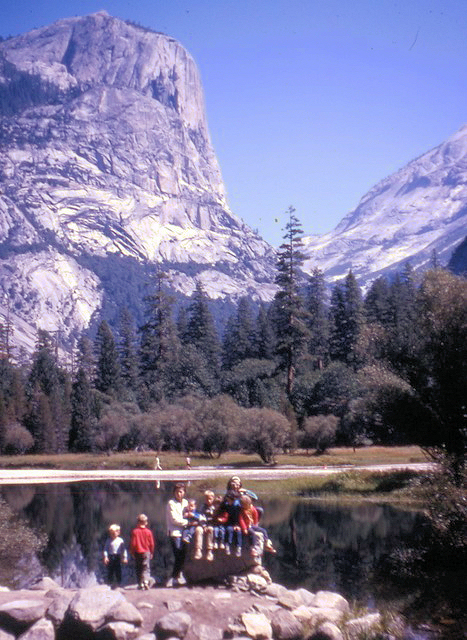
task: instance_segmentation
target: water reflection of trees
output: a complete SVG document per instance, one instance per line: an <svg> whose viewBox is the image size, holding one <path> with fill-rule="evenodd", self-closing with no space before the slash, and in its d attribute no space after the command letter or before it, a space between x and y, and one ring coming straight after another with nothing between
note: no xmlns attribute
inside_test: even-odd
<svg viewBox="0 0 467 640"><path fill-rule="evenodd" d="M267 557L267 565L274 579L289 586L304 586L313 591L320 589L334 589L352 598L364 601L370 596L372 580L381 558L390 551L398 539L414 530L418 514L378 505L347 507L313 504L308 502L276 499L264 502L265 512L263 521L279 550L278 557ZM172 560L172 556L165 529L165 509L173 484L164 482L158 490L152 482L91 482L52 485L40 485L27 495L10 489L4 492L5 498L22 511L33 529L47 533L48 543L41 555L41 559L49 574L57 577L64 586L83 586L91 580L101 580L103 576L101 553L108 527L113 521L120 524L124 539L128 541L138 513L144 512L148 515L157 546L153 567L154 574L164 580ZM127 581L132 580L132 566L126 572Z"/></svg>
<svg viewBox="0 0 467 640"><path fill-rule="evenodd" d="M279 542L281 550L280 560L274 559L272 569L278 581L290 586L304 586L313 591L321 589L334 589L354 599L365 602L373 596L372 582L379 563L395 544L416 526L418 514L406 511L401 511L378 505L367 505L348 507L310 504L312 503L297 503L293 516L270 530L273 539Z"/></svg>
<svg viewBox="0 0 467 640"><path fill-rule="evenodd" d="M153 568L155 575L164 576L172 557L165 530L165 505L170 496L171 487L166 485L156 490L154 483L126 483L79 483L48 485L37 485L24 499L15 489L5 487L3 493L6 499L24 515L32 528L47 534L47 543L40 556L45 569L64 586L84 586L104 576L101 560L101 553L110 523L116 522L120 524L124 539L128 541L138 513L144 512L149 516L151 528L156 538L157 550ZM132 578L132 566L125 573L129 582Z"/></svg>

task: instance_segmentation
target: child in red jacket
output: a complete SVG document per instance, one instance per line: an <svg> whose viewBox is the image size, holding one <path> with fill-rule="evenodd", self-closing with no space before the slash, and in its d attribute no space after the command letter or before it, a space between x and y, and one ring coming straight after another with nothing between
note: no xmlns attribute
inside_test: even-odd
<svg viewBox="0 0 467 640"><path fill-rule="evenodd" d="M264 549L272 553L276 553L271 541L266 530L262 527L258 526L259 519L259 515L257 510L252 503L251 497L244 494L240 497L240 503L241 507L238 519L242 532L245 537L248 534L252 548L252 555L257 555L257 552L255 548L255 537L257 540L257 535L254 534L262 533L264 540Z"/></svg>
<svg viewBox="0 0 467 640"><path fill-rule="evenodd" d="M135 567L137 580L139 589L149 589L150 573L150 562L153 556L155 547L154 538L152 532L147 528L148 522L148 517L144 514L140 514L137 519L137 526L131 531L130 546L129 550L135 561Z"/></svg>

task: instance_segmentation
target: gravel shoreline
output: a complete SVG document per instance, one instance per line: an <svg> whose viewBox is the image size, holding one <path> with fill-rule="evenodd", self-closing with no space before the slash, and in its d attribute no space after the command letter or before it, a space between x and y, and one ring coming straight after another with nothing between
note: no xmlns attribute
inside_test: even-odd
<svg viewBox="0 0 467 640"><path fill-rule="evenodd" d="M285 466L270 468L256 468L241 470L223 467L219 468L207 467L201 467L189 470L123 470L107 469L85 470L31 469L0 469L0 485L19 484L64 483L84 481L112 480L127 481L137 480L142 481L159 481L195 480L213 477L230 477L233 473L240 474L244 480L267 480L309 476L337 474L350 471L365 471L382 472L401 471L405 470L419 472L434 470L435 465L428 463L410 463L405 464L370 465L364 466L300 467Z"/></svg>

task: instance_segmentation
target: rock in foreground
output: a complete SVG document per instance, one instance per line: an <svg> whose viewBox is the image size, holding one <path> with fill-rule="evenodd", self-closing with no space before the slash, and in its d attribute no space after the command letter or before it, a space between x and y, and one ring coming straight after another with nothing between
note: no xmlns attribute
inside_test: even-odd
<svg viewBox="0 0 467 640"><path fill-rule="evenodd" d="M337 594L323 591L313 594L305 589L289 590L278 584L272 583L262 576L247 573L241 576L232 576L230 586L183 587L176 589L161 588L140 591L133 587L112 591L106 586L75 590L65 590L49 582L44 589L0 593L0 640L133 640L165 640L172 637L181 640L221 640L225 638L260 640L296 640L318 638L360 638L363 632L365 639L380 637L381 617L375 613L353 618L347 601Z"/></svg>

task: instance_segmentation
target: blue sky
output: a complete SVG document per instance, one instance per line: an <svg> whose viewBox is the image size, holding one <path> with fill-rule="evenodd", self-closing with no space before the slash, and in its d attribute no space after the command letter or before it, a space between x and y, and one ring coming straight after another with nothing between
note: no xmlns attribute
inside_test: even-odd
<svg viewBox="0 0 467 640"><path fill-rule="evenodd" d="M329 232L374 184L438 144L467 122L467 2L463 0L72 0L0 0L0 36L16 35L66 17L82 15L105 9L112 15L167 33L180 41L193 56L201 72L206 101L208 123L225 182L231 209L274 246L280 244L287 206L293 205L307 235Z"/></svg>

